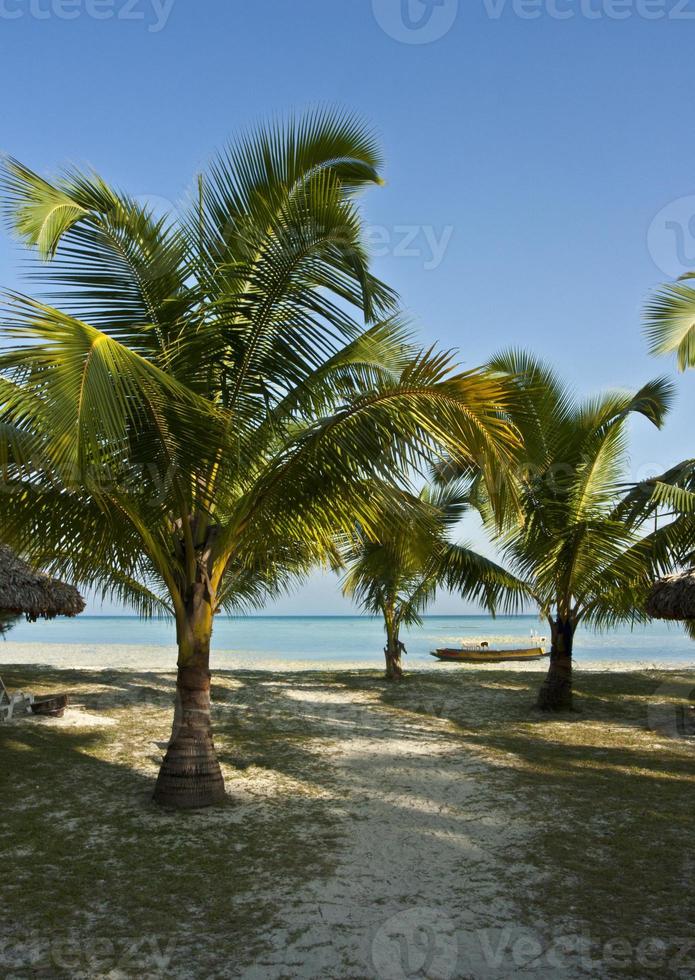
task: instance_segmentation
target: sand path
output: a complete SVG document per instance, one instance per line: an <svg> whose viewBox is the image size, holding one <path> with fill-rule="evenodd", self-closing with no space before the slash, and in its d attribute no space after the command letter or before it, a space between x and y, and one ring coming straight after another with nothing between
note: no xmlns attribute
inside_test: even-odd
<svg viewBox="0 0 695 980"><path fill-rule="evenodd" d="M283 926L260 938L269 951L241 975L246 980L287 977L330 978L432 978L558 976L536 960L526 968L534 953L532 946L520 947L519 917L514 898L536 883L518 860L531 830L522 807L512 798L493 793L486 763L465 749L455 727L445 720L391 710L372 692L329 690L322 686L305 685L284 691L302 715L323 719L334 737L316 740L311 749L330 761L340 804L335 808L342 834L336 870L327 878L310 882L299 894L287 895ZM345 732L345 739L335 738L336 727Z"/></svg>
<svg viewBox="0 0 695 980"><path fill-rule="evenodd" d="M681 843L692 821L688 790L693 781L691 747L675 727L695 684L693 677L577 674L582 709L571 719L540 719L528 710L534 688L520 672L475 673L448 678L437 671L391 686L369 673L218 671L214 684L214 727L230 805L184 814L160 810L151 803L152 786L161 758L161 739L170 724L174 677L169 673L51 672L13 670L14 687L71 691L71 707L61 721L32 718L3 728L3 765L13 778L4 809L8 915L0 932L0 973L86 980L146 977L150 980L266 980L327 978L464 980L614 978L627 975L611 944L631 945L629 975L651 977L654 950L643 942L662 942L659 976L693 977L687 938L692 861ZM56 916L54 891L33 888L36 867L52 869L64 897ZM131 937L148 940L136 969L126 954ZM94 968L95 943L114 940L103 970ZM66 942L79 966L63 967Z"/></svg>

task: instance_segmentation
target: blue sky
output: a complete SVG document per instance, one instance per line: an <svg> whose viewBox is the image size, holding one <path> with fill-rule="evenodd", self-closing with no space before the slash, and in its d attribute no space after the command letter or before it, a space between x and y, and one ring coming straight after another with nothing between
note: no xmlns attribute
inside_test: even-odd
<svg viewBox="0 0 695 980"><path fill-rule="evenodd" d="M407 0L315 0L0 0L1 148L44 173L68 162L91 166L134 194L175 200L187 190L192 176L214 150L238 129L266 116L319 103L337 103L355 110L374 124L385 146L387 185L368 194L364 203L376 253L374 270L398 289L424 341L460 348L462 360L473 367L501 347L520 344L543 354L584 394L609 386L635 386L674 367L649 357L640 329L640 308L653 286L695 264L695 135L690 116L695 60L695 0L465 0ZM678 377L678 400L666 429L657 435L646 423L633 426L632 465L637 477L692 453L695 374ZM346 612L334 581L316 577L308 587L272 608L276 613ZM18 286L19 254L4 231L0 236L0 285ZM466 611L460 600L443 596L436 612Z"/></svg>

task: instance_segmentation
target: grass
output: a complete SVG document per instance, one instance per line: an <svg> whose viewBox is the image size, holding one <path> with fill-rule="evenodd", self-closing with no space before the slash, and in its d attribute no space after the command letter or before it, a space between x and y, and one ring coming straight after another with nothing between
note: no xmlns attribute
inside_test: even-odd
<svg viewBox="0 0 695 980"><path fill-rule="evenodd" d="M290 698L293 676L246 672L218 675L214 689L216 739L232 803L197 815L161 812L149 801L163 741L170 725L173 676L4 667L7 686L41 692L68 691L72 703L84 706L86 725L21 722L0 727L3 830L0 845L4 904L12 916L0 929L0 967L6 976L133 976L236 976L263 957L269 934L283 930L283 913L312 881L330 879L358 814L337 777L331 753L353 733L362 734L359 721L328 703L300 707ZM684 705L695 686L695 673L679 688L667 672L578 674L576 714L566 717L537 715L530 707L539 676L515 671L422 673L387 687L372 671L305 673L317 690L371 695L396 731L411 719L445 728L464 758L476 758L482 767L491 813L511 799L528 813L532 831L524 852L507 854L510 877L502 886L516 901L523 927L540 929L547 936L589 936L596 963L586 965L587 976L693 976L693 954L682 950L695 917L695 894L692 888L695 762ZM514 874L524 868L540 886L515 894ZM605 947L618 939L632 949L621 957ZM194 956L196 973L175 972ZM635 956L638 945L650 939L658 944ZM657 967L643 966L649 950Z"/></svg>
<svg viewBox="0 0 695 980"><path fill-rule="evenodd" d="M397 710L413 709L449 719L460 733L462 751L474 752L492 764L497 791L525 801L536 825L530 852L517 857L542 875L542 887L526 896L528 922L550 923L554 934L587 938L606 975L653 976L695 976L695 948L691 924L695 919L693 837L695 830L695 726L687 709L695 695L695 674L686 672L679 683L670 672L647 671L632 673L580 673L575 682L576 712L568 716L546 716L529 709L538 680L529 675L501 673L478 676L470 698L451 698L448 679L411 677L408 685L386 690L384 700ZM645 961L654 960L653 971L634 960L641 943Z"/></svg>
<svg viewBox="0 0 695 980"><path fill-rule="evenodd" d="M238 796L246 798L243 813L232 805L196 814L162 812L149 801L160 755L157 745L170 727L171 679L113 674L95 678L80 672L3 671L7 684L44 693L61 689L89 712L117 723L109 727L78 728L22 723L0 727L0 769L4 775L2 836L3 898L13 915L12 943L5 953L22 977L44 967L48 976L94 976L115 968L129 976L156 975L159 950L164 961L172 948L174 961L186 961L194 947L201 976L212 975L221 962L235 968L251 962L260 952L255 937L272 926L279 895L313 876L330 872L330 854L336 843L325 793L311 787L312 779L324 783L327 777L320 763L302 751L303 734L295 731L282 732L280 718L274 717L274 738L223 717L228 694L243 702L243 692L234 685L217 687L218 746L232 794L238 781L252 783L251 793L239 786ZM268 794L282 796L282 807L266 807ZM201 933L208 939L199 949Z"/></svg>

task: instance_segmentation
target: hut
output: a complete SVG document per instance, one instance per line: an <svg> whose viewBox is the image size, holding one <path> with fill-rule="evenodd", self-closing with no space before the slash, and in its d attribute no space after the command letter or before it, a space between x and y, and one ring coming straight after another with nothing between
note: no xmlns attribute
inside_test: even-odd
<svg viewBox="0 0 695 980"><path fill-rule="evenodd" d="M679 573L668 576L656 582L651 588L646 605L646 612L653 618L665 620L690 621L695 620L695 569L690 569Z"/></svg>
<svg viewBox="0 0 695 980"><path fill-rule="evenodd" d="M22 615L32 622L40 618L52 619L58 616L76 616L84 610L85 603L76 588L61 582L33 569L4 545L0 545L0 633L4 633L13 620ZM61 715L68 700L65 696L38 700L21 692L10 695L0 677L0 720L10 720L16 712L25 713L30 709L37 713Z"/></svg>
<svg viewBox="0 0 695 980"><path fill-rule="evenodd" d="M76 588L52 578L44 573L36 571L19 558L6 546L0 544L0 617L10 618L23 615L30 621L35 621L40 618L52 619L58 616L75 616L81 613L85 607L84 601Z"/></svg>

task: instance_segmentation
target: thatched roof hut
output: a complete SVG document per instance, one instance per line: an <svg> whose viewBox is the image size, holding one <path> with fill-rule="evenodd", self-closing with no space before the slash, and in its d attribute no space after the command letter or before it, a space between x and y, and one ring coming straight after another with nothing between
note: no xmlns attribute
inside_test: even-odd
<svg viewBox="0 0 695 980"><path fill-rule="evenodd" d="M650 592L646 606L647 613L650 617L666 620L677 620L682 621L695 619L695 568L680 573L668 576L655 583Z"/></svg>
<svg viewBox="0 0 695 980"><path fill-rule="evenodd" d="M85 607L84 601L75 587L65 584L42 573L34 570L5 546L0 544L0 614L13 615L25 615L28 619L33 621L39 618L51 619L57 616L75 616L81 613Z"/></svg>

